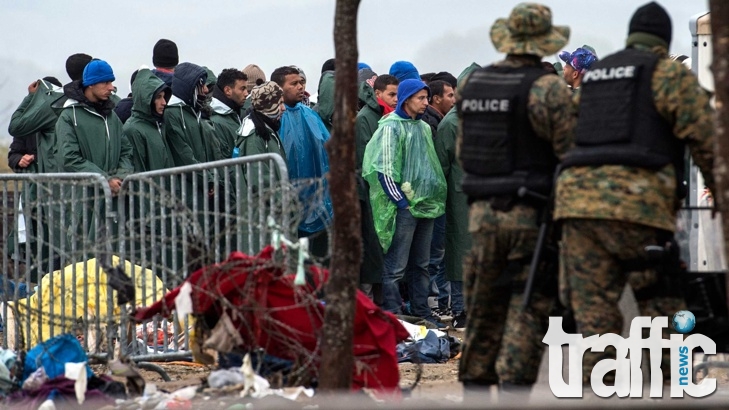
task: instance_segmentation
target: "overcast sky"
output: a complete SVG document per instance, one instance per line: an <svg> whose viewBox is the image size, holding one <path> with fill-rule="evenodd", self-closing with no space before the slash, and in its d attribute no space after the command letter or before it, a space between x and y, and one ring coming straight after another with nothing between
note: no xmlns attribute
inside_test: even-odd
<svg viewBox="0 0 729 410"><path fill-rule="evenodd" d="M169 1L111 0L46 0L22 1L0 0L3 19L0 30L0 137L6 136L9 117L26 93L29 82L46 75L56 76L63 83L70 81L64 69L66 57L74 53L83 52L108 61L115 71L119 93L125 96L129 91L129 79L132 72L142 64L151 66L152 47L159 38L167 38L177 42L181 62L187 61L210 67L216 73L227 67L242 68L251 63L259 65L267 75L281 65L297 65L307 72L309 92L315 95L322 62L334 56L333 38L334 0L244 0L204 1L182 0ZM507 16L517 1L466 0L362 0L359 11L358 30L360 61L366 62L378 73L386 73L395 60L410 60L421 72L448 71L455 75L472 62L484 64L500 59L489 38L489 28L497 18ZM572 50L584 44L592 45L601 57L623 48L630 16L645 0L551 0L544 3L552 8L554 24L571 26L571 37L566 49ZM689 21L693 16L708 11L708 2L701 0L664 0L660 3L668 10L673 22L672 52L690 55ZM557 61L552 55L546 61Z"/></svg>

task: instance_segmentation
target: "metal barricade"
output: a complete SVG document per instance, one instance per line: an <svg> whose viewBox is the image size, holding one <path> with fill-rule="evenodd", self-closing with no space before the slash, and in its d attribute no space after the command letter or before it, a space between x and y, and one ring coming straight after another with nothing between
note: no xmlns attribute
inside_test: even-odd
<svg viewBox="0 0 729 410"><path fill-rule="evenodd" d="M2 238L6 240L5 255L1 262L3 267L1 312L3 320L2 347L26 351L39 343L64 333L71 333L78 338L90 356L105 356L108 344L112 337L119 313L112 301L112 293L108 288L102 266L110 266L112 253L111 243L108 239L116 228L116 203L107 181L102 175L91 173L58 173L54 174L5 174L0 176Z"/></svg>
<svg viewBox="0 0 729 410"><path fill-rule="evenodd" d="M233 250L254 255L271 240L271 230L266 223L271 216L286 235L295 235L290 206L291 197L286 164L280 156L273 154L251 156L135 174L124 179L118 201L124 204L119 213L119 235L115 238L114 249L118 249L120 259L140 268L132 270L132 282L147 284L136 288L144 293L136 297L138 307L146 306L159 299L160 287L169 290L179 285L189 274L202 267L225 260ZM139 325L133 324L125 313L122 319L120 337L121 353L138 361L170 360L190 357L190 324L187 318L174 316L170 319L158 319Z"/></svg>

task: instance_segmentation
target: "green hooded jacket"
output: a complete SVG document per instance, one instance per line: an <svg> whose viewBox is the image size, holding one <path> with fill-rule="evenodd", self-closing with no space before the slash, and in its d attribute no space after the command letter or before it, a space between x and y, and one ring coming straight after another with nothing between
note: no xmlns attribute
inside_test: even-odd
<svg viewBox="0 0 729 410"><path fill-rule="evenodd" d="M59 146L61 171L78 173L83 172L98 173L109 179L116 178L123 179L133 172L132 157L132 146L122 132L122 123L113 110L114 104L109 100L103 102L103 110L106 114L102 115L87 102L80 85L79 81L68 84L64 87L65 98L57 101L53 106L61 105L61 111L55 128ZM76 242L77 249L86 249L96 241L95 220L97 216L92 202L88 199L94 192L90 189L75 190L75 196L69 200L83 204L76 208L75 215L71 207L67 207L66 215L68 240L66 245ZM118 197L113 197L112 210L102 210L102 212L114 212L118 207ZM115 235L119 226L113 224L111 235ZM72 191L66 191L65 196L74 195Z"/></svg>
<svg viewBox="0 0 729 410"><path fill-rule="evenodd" d="M123 127L123 134L127 137L133 148L133 163L135 172L143 172L174 167L171 152L164 137L164 126L161 116L156 116L152 114L154 99L159 92L166 92L171 96L171 89L149 69L140 69L132 88L133 101L132 114Z"/></svg>
<svg viewBox="0 0 729 410"><path fill-rule="evenodd" d="M173 95L164 113L164 121L165 125L164 134L172 154L173 161L175 166L181 166L214 161L222 158L219 149L212 127L208 122L202 119L200 113L196 113L192 108L174 95Z"/></svg>
<svg viewBox="0 0 729 410"><path fill-rule="evenodd" d="M384 191L378 177L379 172L392 179L401 189L406 196L411 214L417 218L436 218L444 214L447 191L445 178L433 146L433 141L429 125L418 119L405 119L395 113L391 113L380 120L378 128L367 146L363 162L363 177L369 183L370 197L376 231L384 252L388 251L396 228L395 223L397 207Z"/></svg>
<svg viewBox="0 0 729 410"><path fill-rule="evenodd" d="M133 172L132 157L132 146L122 132L122 124L116 114L111 112L105 117L100 114L88 105L73 98L76 94L65 100L55 128L61 155L61 170L67 172L84 172L99 173L108 179L115 178L122 179ZM77 83L71 85L77 87ZM82 91L77 89L82 95Z"/></svg>
<svg viewBox="0 0 729 410"><path fill-rule="evenodd" d="M457 159L456 152L456 140L458 132L458 116L456 107L453 107L440 122L434 142L435 150L447 181L446 220L446 249L445 253L446 273L446 281L463 281L463 268L462 261L471 246L471 236L468 230L469 210L467 195L463 193L461 184L464 176L463 170Z"/></svg>
<svg viewBox="0 0 729 410"><path fill-rule="evenodd" d="M240 150L239 156L242 157L267 153L272 153L280 155L286 163L286 155L278 133L267 126L271 133L271 137L268 141L261 137L256 130L252 119L248 116L244 119L235 144ZM263 181L269 181L270 170L268 162L264 162L261 166L263 167L262 172ZM249 181L249 185L255 194L259 192L257 172L251 172L255 176L254 181ZM275 180L280 180L281 176L277 167L275 170Z"/></svg>
<svg viewBox="0 0 729 410"><path fill-rule="evenodd" d="M196 91L199 79L208 79L205 69L190 63L182 63L176 68L172 88L173 94L164 112L165 135L175 166L182 166L214 161L222 158L214 131L210 122L201 118L201 111L193 109L192 104L197 104Z"/></svg>
<svg viewBox="0 0 729 410"><path fill-rule="evenodd" d="M51 107L52 103L63 96L62 89L48 82L41 80L35 93L27 95L12 116L8 131L12 137L21 137L37 133L37 172L42 173L59 172L60 165L57 160L57 145L55 127L58 115Z"/></svg>
<svg viewBox="0 0 729 410"><path fill-rule="evenodd" d="M215 134L219 143L221 156L225 159L232 158L233 151L238 133L243 121L240 111L235 111L222 101L217 98L213 97L211 105L212 110L212 114L210 119L215 129Z"/></svg>
<svg viewBox="0 0 729 410"><path fill-rule="evenodd" d="M325 71L321 76L318 91L317 103L315 109L319 115L328 131L331 133L333 123L332 122L334 110L335 75L335 71Z"/></svg>
<svg viewBox="0 0 729 410"><path fill-rule="evenodd" d="M379 104L375 95L374 89L365 82L361 82L359 86L359 99L365 102L365 104L358 113L356 117L355 128L355 136L356 140L355 145L356 150L355 167L357 174L361 175L363 161L366 147L378 127L378 123L382 116L382 108ZM358 184L358 192L360 200L365 200L368 196L368 191L366 183L364 184Z"/></svg>

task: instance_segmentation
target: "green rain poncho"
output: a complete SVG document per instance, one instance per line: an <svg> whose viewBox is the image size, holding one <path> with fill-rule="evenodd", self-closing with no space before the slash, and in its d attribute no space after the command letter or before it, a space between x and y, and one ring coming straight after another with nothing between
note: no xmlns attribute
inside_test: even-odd
<svg viewBox="0 0 729 410"><path fill-rule="evenodd" d="M376 231L384 253L388 251L394 235L397 207L384 191L378 177L378 172L390 177L400 188L407 198L412 215L417 218L435 218L444 214L447 188L445 178L433 145L430 128L424 121L402 118L394 112L380 119L378 128L366 148L363 163L363 176L370 186L370 199Z"/></svg>

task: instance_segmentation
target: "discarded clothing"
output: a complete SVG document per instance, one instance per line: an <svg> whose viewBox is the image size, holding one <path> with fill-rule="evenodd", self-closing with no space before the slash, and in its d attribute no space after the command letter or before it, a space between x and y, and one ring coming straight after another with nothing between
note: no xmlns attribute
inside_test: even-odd
<svg viewBox="0 0 729 410"><path fill-rule="evenodd" d="M295 275L283 272L284 263L272 263L273 248L269 245L254 258L236 251L223 263L206 267L195 272L185 281L192 287L191 297L193 314L205 321L211 330L224 313L228 313L243 341L237 348L245 351L264 346L267 354L300 363L311 360L311 356L318 352L318 338L324 319L324 306L316 297L329 275L328 271L313 267L308 268L306 285L294 286ZM352 389L369 388L382 393L395 394L399 392L399 376L395 347L397 343L409 337L408 333L391 313L384 312L359 290L357 296L354 329L354 353L357 364L353 373ZM134 317L139 321L151 319L156 314L169 315L184 284L168 293L164 298L148 308L140 309ZM230 306L235 308L235 312L230 312ZM318 363L319 357L313 360Z"/></svg>
<svg viewBox="0 0 729 410"><path fill-rule="evenodd" d="M451 354L450 349L450 340L446 337L439 337L432 331L428 331L424 338L410 343L404 342L397 345L398 362L429 363L443 363L450 359Z"/></svg>

